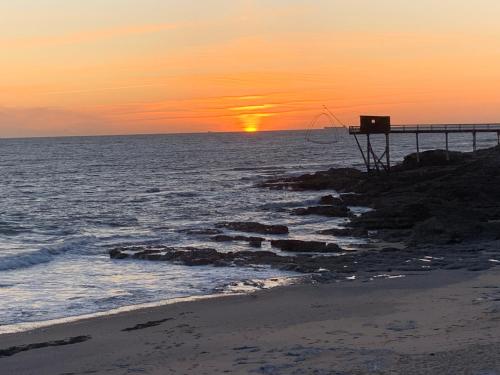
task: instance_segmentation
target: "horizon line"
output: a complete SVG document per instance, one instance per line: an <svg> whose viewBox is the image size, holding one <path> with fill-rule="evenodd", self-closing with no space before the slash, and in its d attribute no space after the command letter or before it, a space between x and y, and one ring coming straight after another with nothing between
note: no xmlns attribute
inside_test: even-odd
<svg viewBox="0 0 500 375"><path fill-rule="evenodd" d="M204 134L235 134L239 133L246 134L252 134L276 132L293 132L317 130L329 130L324 128L310 129L303 128L305 129L292 129L270 130L261 130L254 132L245 132L244 130L238 131L211 131L189 132L158 133L143 133L121 134L100 134L78 135L57 135L23 136L0 136L0 140L33 139L67 138L86 138L109 137L116 137L139 136L154 136L177 135ZM338 126L339 129L344 127Z"/></svg>

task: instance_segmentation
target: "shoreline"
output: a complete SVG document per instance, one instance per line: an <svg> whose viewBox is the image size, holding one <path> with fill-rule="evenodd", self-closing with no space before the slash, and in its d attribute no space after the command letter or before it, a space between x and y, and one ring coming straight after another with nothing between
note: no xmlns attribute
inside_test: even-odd
<svg viewBox="0 0 500 375"><path fill-rule="evenodd" d="M180 303L192 302L244 295L250 295L259 291L273 289L296 284L305 283L308 275L296 275L298 276L276 277L265 279L239 280L236 284L244 284L252 281L254 285L249 285L247 291L231 291L233 284L228 284L219 292L197 295L171 298L131 305L122 306L108 310L84 314L33 322L23 322L4 325L0 325L0 343L2 336L6 335L30 332L41 329L46 329L55 326L106 317L112 317L120 314L149 309ZM264 283L262 287L254 286L259 282Z"/></svg>
<svg viewBox="0 0 500 375"><path fill-rule="evenodd" d="M104 373L117 374L141 372L151 374L181 373L220 374L228 371L238 374L256 373L261 374L330 373L362 374L385 373L425 374L429 373L456 374L459 365L493 374L500 370L497 359L500 352L500 323L500 304L494 301L500 296L500 289L493 285L500 275L500 269L496 268L480 272L439 270L397 279L378 279L371 282L356 281L322 284L300 284L261 290L251 294L232 295L146 308L46 327L27 332L0 335L0 374L19 374ZM485 343L491 355L485 353Z"/></svg>

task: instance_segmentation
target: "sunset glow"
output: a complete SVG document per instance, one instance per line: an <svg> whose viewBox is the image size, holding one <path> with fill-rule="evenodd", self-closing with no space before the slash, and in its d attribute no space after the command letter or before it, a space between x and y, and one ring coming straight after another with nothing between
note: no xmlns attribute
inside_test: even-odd
<svg viewBox="0 0 500 375"><path fill-rule="evenodd" d="M391 114L396 122L459 122L500 120L500 27L495 16L500 12L500 2L493 0L438 2L427 0L415 2L361 0L354 2L335 0L301 1L225 1L188 3L177 0L120 1L120 12L116 12L116 2L111 0L56 3L52 0L0 2L0 43L3 53L0 63L0 136L21 136L152 133L297 129L305 128L325 104L346 123L357 123L359 113Z"/></svg>

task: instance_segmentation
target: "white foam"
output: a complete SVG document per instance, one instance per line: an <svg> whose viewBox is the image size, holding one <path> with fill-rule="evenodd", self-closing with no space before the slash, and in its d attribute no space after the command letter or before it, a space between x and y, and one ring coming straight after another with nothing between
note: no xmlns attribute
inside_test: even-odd
<svg viewBox="0 0 500 375"><path fill-rule="evenodd" d="M5 325L0 325L0 335L24 332L49 327L54 325L65 324L83 320L101 317L111 316L126 312L169 305L182 302L188 302L233 296L243 295L255 292L262 289L269 289L280 286L290 285L301 279L301 277L282 277L278 278L262 279L247 280L251 282L246 287L245 282L234 283L228 286L220 293L196 296L180 297L157 301L139 304L124 306L105 311L66 317L61 318L35 322L27 322Z"/></svg>
<svg viewBox="0 0 500 375"><path fill-rule="evenodd" d="M69 252L85 252L88 248L88 244L95 242L95 237L89 237L81 237L67 240L62 243L48 247L42 248L38 250L19 253L21 254L0 257L0 271L12 270L34 266L40 264L51 262L56 256Z"/></svg>

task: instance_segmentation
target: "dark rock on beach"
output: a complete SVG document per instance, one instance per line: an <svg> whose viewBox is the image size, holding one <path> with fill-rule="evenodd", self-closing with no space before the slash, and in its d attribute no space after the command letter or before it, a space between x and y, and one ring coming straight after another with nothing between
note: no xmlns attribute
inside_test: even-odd
<svg viewBox="0 0 500 375"><path fill-rule="evenodd" d="M283 225L267 225L256 222L225 222L217 224L217 228L224 228L236 231L246 232L250 233L271 234L288 234L289 231L287 226Z"/></svg>
<svg viewBox="0 0 500 375"><path fill-rule="evenodd" d="M449 151L447 159L446 150L428 150L420 153L418 161L417 154L411 154L406 156L400 166L395 168L407 169L406 170L425 167L446 166L446 165L455 164L462 162L467 158L467 154L460 152L453 151Z"/></svg>
<svg viewBox="0 0 500 375"><path fill-rule="evenodd" d="M347 191L355 191L356 185L358 183L362 183L363 179L363 172L357 169L351 168L333 168L327 171L322 171L311 174L303 175L299 177L294 177L270 180L261 185L264 187L275 189L309 190L318 190L333 189L340 192Z"/></svg>
<svg viewBox="0 0 500 375"><path fill-rule="evenodd" d="M296 215L302 216L309 215L316 215L334 217L347 217L351 215L351 212L347 206L326 206L315 206L311 207L294 209L292 212Z"/></svg>
<svg viewBox="0 0 500 375"><path fill-rule="evenodd" d="M320 256L300 252L292 256L285 256L269 251L244 251L223 253L209 248L174 248L163 246L126 247L116 248L109 251L110 257L121 261L128 259L133 259L145 261L157 261L178 263L189 266L205 266L209 265L218 267L241 266L268 266L278 269L303 273L329 272L328 280L334 275L337 280L353 274L362 275L398 274L408 272L426 272L437 269L463 269L473 271L483 270L497 265L500 260L491 257L499 258L500 241L487 241L471 244L437 245L402 248L386 247L379 251L372 250L368 251L350 252L332 255L325 254ZM319 243L314 245L307 243L307 249L319 250L324 246L330 246L333 251L334 246ZM277 243L287 249L293 249L293 243Z"/></svg>
<svg viewBox="0 0 500 375"><path fill-rule="evenodd" d="M350 227L348 228L335 228L317 231L316 233L324 235L329 235L343 237L364 237L368 236L368 230L367 230L363 228L354 228Z"/></svg>
<svg viewBox="0 0 500 375"><path fill-rule="evenodd" d="M328 244L324 242L312 241L288 240L271 240L271 246L279 249L283 251L292 252L308 252L329 253L333 253L342 252L342 249L337 245L332 243Z"/></svg>
<svg viewBox="0 0 500 375"><path fill-rule="evenodd" d="M262 243L265 239L261 237L257 237L237 236L221 235L218 235L211 237L211 239L217 242L226 242L239 241L248 242L250 246L255 247L261 247Z"/></svg>
<svg viewBox="0 0 500 375"><path fill-rule="evenodd" d="M191 228L189 229L182 229L177 232L188 234L191 235L215 235L223 233L223 231L219 229L211 228Z"/></svg>
<svg viewBox="0 0 500 375"><path fill-rule="evenodd" d="M319 203L321 205L333 205L340 206L345 205L345 204L342 199L334 197L334 196L331 195L327 195L320 198Z"/></svg>

